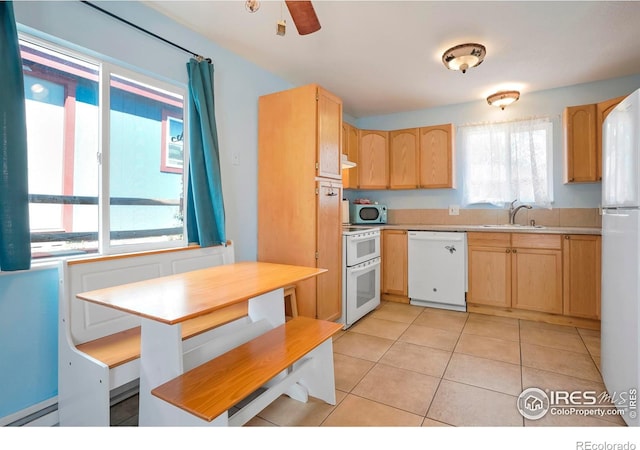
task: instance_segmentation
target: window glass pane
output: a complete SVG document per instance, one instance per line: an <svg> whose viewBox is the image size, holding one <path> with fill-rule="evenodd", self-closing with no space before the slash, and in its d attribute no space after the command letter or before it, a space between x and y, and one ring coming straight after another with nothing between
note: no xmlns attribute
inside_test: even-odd
<svg viewBox="0 0 640 450"><path fill-rule="evenodd" d="M25 87L28 150L28 177L30 200L30 224L32 235L32 258L97 251L98 220L98 182L99 166L97 162L99 143L98 66L83 60L24 41L20 41Z"/></svg>
<svg viewBox="0 0 640 450"><path fill-rule="evenodd" d="M504 123L496 123L474 126L468 126L461 129L463 165L463 204L491 203L502 207L517 198L521 202L544 207L548 207L553 199L552 178L552 124L546 119L534 119Z"/></svg>
<svg viewBox="0 0 640 450"><path fill-rule="evenodd" d="M183 239L182 195L183 189L183 100L182 96L158 89L119 75L112 74L110 78L110 212L111 246Z"/></svg>

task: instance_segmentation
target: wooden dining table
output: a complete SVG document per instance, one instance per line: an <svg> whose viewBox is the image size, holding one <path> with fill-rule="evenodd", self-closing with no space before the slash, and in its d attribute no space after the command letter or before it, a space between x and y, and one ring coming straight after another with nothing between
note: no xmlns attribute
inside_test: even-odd
<svg viewBox="0 0 640 450"><path fill-rule="evenodd" d="M181 329L182 322L243 302L247 302L249 322L255 323L259 322L270 329L283 324L285 320L283 287L317 276L328 270L320 268L260 262L239 262L90 291L77 294L80 299L141 317L140 395L139 426L151 426L166 423L162 401L150 394L152 389L184 373L184 353ZM222 333L216 337L218 348L222 349L241 344L242 337Z"/></svg>

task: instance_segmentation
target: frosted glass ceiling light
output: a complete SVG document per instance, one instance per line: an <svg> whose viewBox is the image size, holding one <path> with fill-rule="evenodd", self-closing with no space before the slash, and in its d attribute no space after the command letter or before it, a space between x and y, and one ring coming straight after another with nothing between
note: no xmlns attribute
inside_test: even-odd
<svg viewBox="0 0 640 450"><path fill-rule="evenodd" d="M519 99L520 93L519 91L501 91L493 94L487 97L487 101L489 105L497 106L504 110L505 107L513 103Z"/></svg>
<svg viewBox="0 0 640 450"><path fill-rule="evenodd" d="M464 74L470 68L477 66L481 64L486 54L486 49L483 45L475 43L466 43L448 49L442 56L442 61L447 68L453 70L461 70Z"/></svg>
<svg viewBox="0 0 640 450"><path fill-rule="evenodd" d="M252 13L256 12L260 7L260 1L258 0L248 0L245 2L245 6L248 11Z"/></svg>

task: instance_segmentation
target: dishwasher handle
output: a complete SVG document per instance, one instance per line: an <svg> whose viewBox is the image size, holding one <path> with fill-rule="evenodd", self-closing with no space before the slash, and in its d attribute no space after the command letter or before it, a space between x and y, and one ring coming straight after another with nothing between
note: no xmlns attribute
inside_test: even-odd
<svg viewBox="0 0 640 450"><path fill-rule="evenodd" d="M410 232L408 236L408 240L430 241L445 242L443 241L450 242L464 242L464 236L455 236L453 237L449 236L445 237L422 233Z"/></svg>

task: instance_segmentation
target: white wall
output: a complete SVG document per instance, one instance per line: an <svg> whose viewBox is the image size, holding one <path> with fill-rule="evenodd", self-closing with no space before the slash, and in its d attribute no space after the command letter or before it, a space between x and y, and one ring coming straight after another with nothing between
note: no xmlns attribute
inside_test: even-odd
<svg viewBox="0 0 640 450"><path fill-rule="evenodd" d="M219 140L223 191L225 203L227 238L235 241L237 260L255 260L257 248L257 104L258 96L292 87L292 85L165 17L137 1L94 2L105 9L183 47L213 59L214 64L215 102ZM183 85L187 83L186 65L190 56L182 51L166 44L76 1L52 1L38 2L14 2L15 17L21 31L29 31L38 36L85 51L89 50L115 62ZM240 165L232 165L232 155L238 153Z"/></svg>
<svg viewBox="0 0 640 450"><path fill-rule="evenodd" d="M356 121L355 125L362 129L390 130L448 123L452 123L457 126L471 123L508 121L520 118L547 116L553 120L554 188L554 208L590 208L599 206L601 197L601 183L574 184L568 185L563 184L563 135L561 115L565 107L599 102L608 99L629 94L640 87L640 74L627 77L536 92L522 94L520 100L503 110L489 106L485 100L390 115L361 118ZM460 205L462 196L461 189L461 162L458 157L456 176L458 183L458 189L383 191L347 191L346 196L350 199L365 197L387 205L392 209L445 208L452 204ZM477 207L489 207L485 205Z"/></svg>

